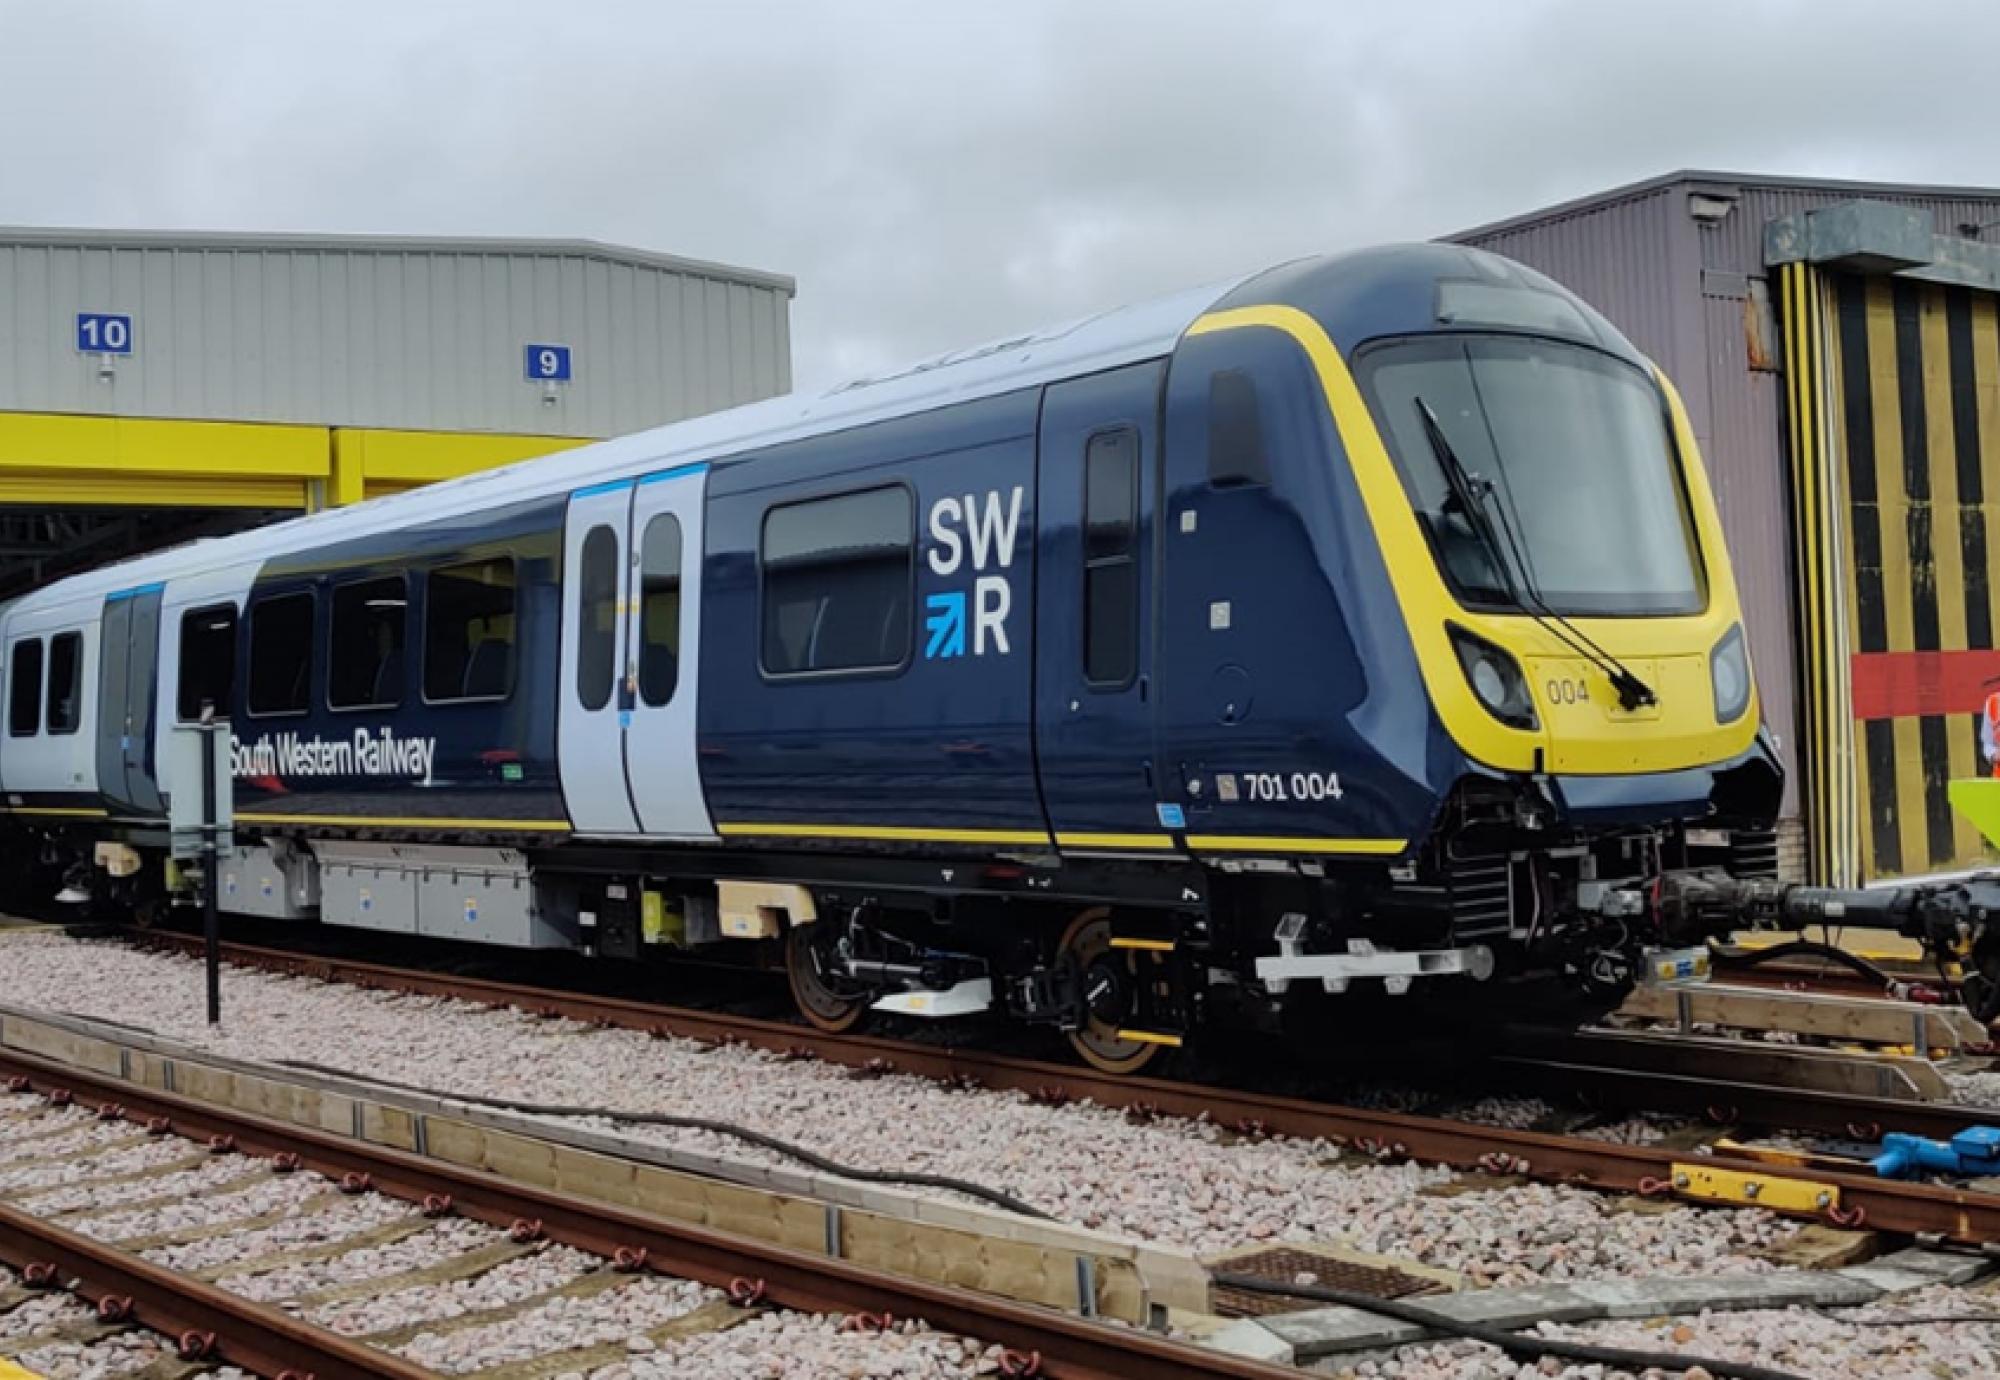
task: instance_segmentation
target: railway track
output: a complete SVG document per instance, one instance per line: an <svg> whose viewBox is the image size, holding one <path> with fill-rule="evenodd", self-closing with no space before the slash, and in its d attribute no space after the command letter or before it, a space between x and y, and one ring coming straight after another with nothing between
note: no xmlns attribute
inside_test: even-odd
<svg viewBox="0 0 2000 1380"><path fill-rule="evenodd" d="M554 1346L513 1346L503 1364L439 1366L424 1319L355 1337L324 1322L327 1304L353 1310L371 1294L498 1272L538 1251L564 1249L577 1259L563 1283L469 1315L431 1320L435 1330L498 1329L537 1339L546 1320L535 1310L557 1298L636 1298L629 1330L655 1345L733 1328L765 1314L842 1314L848 1327L879 1335L912 1318L967 1344L971 1358L997 1347L1000 1374L1106 1380L1116 1377L1280 1377L1289 1370L1176 1343L1136 1329L1114 1327L643 1215L597 1201L513 1183L495 1175L246 1114L5 1049L0 1052L0 1259L27 1284L66 1289L89 1304L108 1327L142 1326L173 1337L190 1365L232 1365L273 1377L419 1377L442 1372L517 1377L604 1365L629 1349L623 1317L610 1344L551 1328ZM383 1250L449 1224L478 1227L437 1265L288 1294L282 1271L336 1263L351 1250ZM44 1182L35 1175L58 1158L69 1168ZM241 1174L213 1171L219 1157L243 1165ZM216 1218L198 1220L203 1200L213 1200Z"/></svg>
<svg viewBox="0 0 2000 1380"><path fill-rule="evenodd" d="M832 1035L784 1022L477 979L247 945L227 944L224 957L233 963L371 988L448 998L707 1042L742 1044L853 1067L977 1084L1053 1102L1085 1099L1135 1115L1204 1118L1242 1135L1275 1134L1330 1141L1360 1155L1413 1160L1619 1192L1761 1207L1800 1216L1974 1245L2000 1240L2000 1195L1816 1167L1807 1174L1782 1174L1766 1161L1724 1146L1699 1155L1667 1145L1634 1145L1207 1085L1100 1074L1087 1069L970 1049L908 1043L865 1035ZM2000 1125L2000 1111L1595 1065L1558 1051L1520 1062L1567 1091L1586 1090L1612 1105L1693 1112L1723 1127L1751 1125L1863 1140L1896 1129L1943 1140L1968 1125ZM148 933L143 941L177 952L198 951L197 940L167 933Z"/></svg>

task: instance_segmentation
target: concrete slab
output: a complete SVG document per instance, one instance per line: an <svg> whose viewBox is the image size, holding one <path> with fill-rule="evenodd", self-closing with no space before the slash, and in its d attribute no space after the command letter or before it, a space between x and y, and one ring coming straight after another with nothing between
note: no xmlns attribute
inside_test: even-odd
<svg viewBox="0 0 2000 1380"><path fill-rule="evenodd" d="M1992 1274L2000 1265L1983 1257L1908 1247L1866 1263L1846 1267L1834 1273L1840 1276L1867 1283L1886 1293L1901 1293L1937 1284L1954 1285L1968 1284Z"/></svg>
<svg viewBox="0 0 2000 1380"><path fill-rule="evenodd" d="M1563 1323L1585 1321L1602 1316L1602 1305L1571 1286L1557 1283L1509 1289L1478 1290L1446 1296L1409 1300L1414 1304L1459 1321L1511 1329L1525 1328L1544 1321Z"/></svg>
<svg viewBox="0 0 2000 1380"><path fill-rule="evenodd" d="M1425 1328L1346 1307L1335 1306L1294 1313L1272 1315L1258 1320L1262 1326L1289 1344L1297 1362L1334 1352L1406 1345L1430 1335Z"/></svg>
<svg viewBox="0 0 2000 1380"><path fill-rule="evenodd" d="M1880 1291L1864 1281L1843 1278L1841 1273L1783 1271L1765 1275L1679 1278L1596 1282L1573 1286L1577 1293L1599 1304L1598 1317L1609 1319L1636 1319L1714 1311L1740 1311L1798 1306L1826 1306L1868 1302L1880 1296Z"/></svg>
<svg viewBox="0 0 2000 1380"><path fill-rule="evenodd" d="M1292 1345L1255 1319L1238 1319L1198 1340L1202 1346L1228 1354L1288 1366L1297 1364L1297 1356Z"/></svg>

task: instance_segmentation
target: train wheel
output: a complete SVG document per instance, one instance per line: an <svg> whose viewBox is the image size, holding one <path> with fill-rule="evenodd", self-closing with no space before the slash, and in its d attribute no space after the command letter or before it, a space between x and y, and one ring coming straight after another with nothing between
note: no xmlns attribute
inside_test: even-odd
<svg viewBox="0 0 2000 1380"><path fill-rule="evenodd" d="M1135 1074L1154 1062L1166 1048L1161 1044L1122 1037L1119 1033L1135 1005L1134 974L1122 951L1111 948L1112 931L1109 910L1101 907L1080 913L1065 930L1060 943L1061 955L1076 962L1089 1011L1084 1027L1066 1034L1076 1053L1090 1066L1108 1074ZM1145 954L1145 961L1156 962L1156 955Z"/></svg>
<svg viewBox="0 0 2000 1380"><path fill-rule="evenodd" d="M786 968L790 989L800 1013L816 1028L831 1033L843 1033L857 1028L868 1015L871 995L850 985L831 971L830 928L818 922L791 926L785 940Z"/></svg>

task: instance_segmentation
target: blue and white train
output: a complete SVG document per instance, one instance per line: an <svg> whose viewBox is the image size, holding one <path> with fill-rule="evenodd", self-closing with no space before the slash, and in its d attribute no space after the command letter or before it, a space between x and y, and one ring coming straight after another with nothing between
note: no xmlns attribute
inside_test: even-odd
<svg viewBox="0 0 2000 1380"><path fill-rule="evenodd" d="M174 735L209 706L232 722L236 844L218 878L224 910L315 923L636 957L649 946L729 946L787 969L801 1009L818 1025L844 1029L875 1008L932 1016L991 1009L1060 1028L1099 1067L1136 1070L1223 1005L1268 1011L1284 992L1563 973L1614 990L1650 947L1674 942L1655 883L1693 868L1768 869L1777 787L1712 494L1673 387L1599 315L1559 286L1500 257L1426 244L1316 259L937 359L812 396L790 396L417 491L156 554L49 586L0 613L8 709L0 765L10 856L38 861L42 883L150 910L191 893L166 844Z"/></svg>

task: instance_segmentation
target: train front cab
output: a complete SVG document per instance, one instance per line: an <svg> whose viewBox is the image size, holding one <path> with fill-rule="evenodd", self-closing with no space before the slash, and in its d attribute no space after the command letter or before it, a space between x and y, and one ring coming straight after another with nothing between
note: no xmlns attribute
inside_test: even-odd
<svg viewBox="0 0 2000 1380"><path fill-rule="evenodd" d="M1256 965L1275 991L1303 976L1338 990L1349 976L1397 972L1394 960L1350 960L1334 951L1357 939L1444 950L1402 972L1472 971L1528 933L1570 927L1598 972L1629 974L1634 926L1593 912L1607 893L1689 859L1690 825L1707 838L1770 818L1780 778L1763 741L1730 565L1699 454L1672 386L1585 305L1542 277L1476 251L1430 246L1378 251L1256 278L1196 322L1175 358L1168 413L1167 619L1210 615L1205 655L1164 669L1163 730L1180 743L1207 735L1182 777L1190 816L1241 821L1222 836L1259 835L1272 855L1381 850L1380 884L1301 907L1313 926ZM1265 474L1239 477L1227 462L1224 393L1232 370L1297 401L1295 420L1265 401L1258 425L1290 425ZM1316 750L1341 770L1338 795L1313 777ZM1205 441L1209 475L1191 473ZM1615 963L1590 948L1622 944ZM1267 905L1250 922L1272 926Z"/></svg>

